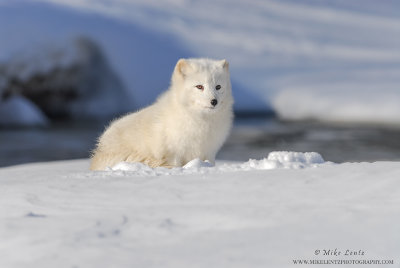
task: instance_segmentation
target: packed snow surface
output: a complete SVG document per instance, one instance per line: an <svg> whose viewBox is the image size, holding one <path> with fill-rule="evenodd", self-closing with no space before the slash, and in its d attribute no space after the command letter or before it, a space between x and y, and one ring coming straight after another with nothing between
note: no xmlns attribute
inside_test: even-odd
<svg viewBox="0 0 400 268"><path fill-rule="evenodd" d="M0 267L169 267L173 268L202 267L294 267L293 260L301 259L380 260L393 260L396 268L399 264L400 236L397 224L400 220L400 162L350 163L333 164L323 161L320 155L313 153L276 152L261 160L252 160L245 163L236 163L220 161L214 166L196 159L184 168L167 172L136 165L120 164L115 167L116 171L89 171L89 160L80 160L22 165L0 169ZM316 250L342 251L340 257L315 255ZM361 256L344 256L347 250L365 253ZM371 267L387 267L372 264Z"/></svg>

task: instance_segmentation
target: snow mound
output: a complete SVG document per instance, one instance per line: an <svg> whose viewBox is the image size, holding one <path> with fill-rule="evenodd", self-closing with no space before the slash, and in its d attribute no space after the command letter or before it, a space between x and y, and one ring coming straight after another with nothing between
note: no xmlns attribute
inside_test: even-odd
<svg viewBox="0 0 400 268"><path fill-rule="evenodd" d="M109 171L117 170L126 171L135 171L133 172L139 171L143 172L144 171L149 171L153 170L153 169L146 165L139 162L132 163L126 162L121 162L110 168L106 169Z"/></svg>
<svg viewBox="0 0 400 268"><path fill-rule="evenodd" d="M189 162L185 165L182 167L185 169L197 168L208 167L213 167L213 164L208 161L209 160L203 161L197 158Z"/></svg>
<svg viewBox="0 0 400 268"><path fill-rule="evenodd" d="M268 156L268 160L271 161L276 161L284 165L286 164L295 163L299 163L307 165L317 164L321 164L324 163L324 160L320 154L315 152L308 152L302 153L298 152L278 151L276 152L271 152Z"/></svg>
<svg viewBox="0 0 400 268"><path fill-rule="evenodd" d="M304 168L317 167L325 162L320 154L315 152L308 152L304 153L300 152L290 152L283 151L279 152L273 152L269 153L268 157L260 160L250 159L246 162L242 163L223 163L225 164L215 166L208 161L209 160L203 161L197 158L189 162L183 167L169 169L160 167L158 168L153 168L141 163L135 163L121 162L112 167L107 169L106 171L119 172L124 176L128 171L127 175L131 175L148 176L175 175L182 175L199 173L203 174L218 173L242 171L259 170L284 169L300 169Z"/></svg>
<svg viewBox="0 0 400 268"><path fill-rule="evenodd" d="M233 168L232 171L243 170L263 170L284 168L285 169L299 169L311 167L316 167L320 164L326 163L322 157L319 153L313 152L304 152L306 153L298 152L277 151L269 153L268 157L260 160L250 159L248 161ZM224 170L229 170L229 166L227 167L223 167Z"/></svg>
<svg viewBox="0 0 400 268"><path fill-rule="evenodd" d="M0 100L0 125L24 126L44 126L48 125L48 121L46 117L41 110L36 107L31 101L20 96L13 96L5 100Z"/></svg>
<svg viewBox="0 0 400 268"><path fill-rule="evenodd" d="M117 164L112 167L107 168L106 171L113 172L113 174L124 175L150 176L175 175L180 175L200 173L211 173L216 171L215 167L208 161L203 161L199 159L194 159L182 167L174 168L170 169L162 167L152 168L142 163L134 162L121 162Z"/></svg>

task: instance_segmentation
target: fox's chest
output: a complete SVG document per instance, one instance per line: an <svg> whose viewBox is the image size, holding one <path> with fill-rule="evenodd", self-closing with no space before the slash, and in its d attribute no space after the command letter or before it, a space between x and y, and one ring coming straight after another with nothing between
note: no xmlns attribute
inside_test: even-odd
<svg viewBox="0 0 400 268"><path fill-rule="evenodd" d="M169 138L171 142L174 146L176 151L183 150L191 150L195 149L200 150L203 148L208 147L207 144L213 143L213 139L217 131L212 123L206 122L200 124L196 124L193 122L183 122L182 124L178 124L174 130L170 130L170 134Z"/></svg>
<svg viewBox="0 0 400 268"><path fill-rule="evenodd" d="M206 121L202 122L194 121L186 121L176 125L172 130L171 128L166 132L167 136L167 139L169 155L173 157L174 165L178 166L183 165L196 158L201 158L199 159L214 161L215 155L221 146L229 130L228 126L225 127L217 124L213 121Z"/></svg>

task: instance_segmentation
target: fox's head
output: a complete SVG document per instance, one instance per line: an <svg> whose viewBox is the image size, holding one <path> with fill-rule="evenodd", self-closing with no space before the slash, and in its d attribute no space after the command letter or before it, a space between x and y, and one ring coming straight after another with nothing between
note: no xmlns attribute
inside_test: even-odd
<svg viewBox="0 0 400 268"><path fill-rule="evenodd" d="M180 59L176 65L172 76L171 87L180 103L186 107L204 113L213 113L223 109L232 109L233 100L230 80L229 65L226 60L196 59Z"/></svg>

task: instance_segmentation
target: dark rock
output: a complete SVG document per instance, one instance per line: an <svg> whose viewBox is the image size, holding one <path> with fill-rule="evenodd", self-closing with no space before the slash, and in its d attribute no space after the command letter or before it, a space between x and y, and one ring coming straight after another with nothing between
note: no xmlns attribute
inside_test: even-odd
<svg viewBox="0 0 400 268"><path fill-rule="evenodd" d="M37 50L22 53L11 58L6 62L0 64L0 89L1 103L14 96L24 97L32 102L48 117L53 120L87 120L108 118L132 109L132 98L110 66L101 49L95 42L87 38L81 37L61 47L42 48Z"/></svg>

